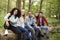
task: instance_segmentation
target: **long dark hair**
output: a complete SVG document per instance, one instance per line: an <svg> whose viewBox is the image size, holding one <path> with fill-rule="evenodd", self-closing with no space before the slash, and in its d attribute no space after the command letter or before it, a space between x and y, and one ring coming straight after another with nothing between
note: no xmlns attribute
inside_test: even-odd
<svg viewBox="0 0 60 40"><path fill-rule="evenodd" d="M17 10L17 15L16 13L15 17L20 17L21 15L21 10L20 10L17 8L13 8L10 12L12 16L15 10Z"/></svg>

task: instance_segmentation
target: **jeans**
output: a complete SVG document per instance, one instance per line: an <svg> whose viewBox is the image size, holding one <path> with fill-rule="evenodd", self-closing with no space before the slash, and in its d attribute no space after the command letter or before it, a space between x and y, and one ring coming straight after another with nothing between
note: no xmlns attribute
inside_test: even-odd
<svg viewBox="0 0 60 40"><path fill-rule="evenodd" d="M46 38L48 35L49 31L47 27L45 26L41 26L41 30L46 30Z"/></svg>
<svg viewBox="0 0 60 40"><path fill-rule="evenodd" d="M25 26L29 31L29 33L30 31L33 38L33 40L35 40L36 39L35 34L35 29L32 27Z"/></svg>
<svg viewBox="0 0 60 40"><path fill-rule="evenodd" d="M27 29L20 26L17 27L20 29L23 33L24 31L24 35L23 39L26 40L26 36L28 36L29 38L29 40L32 40L31 36L29 34L29 33Z"/></svg>
<svg viewBox="0 0 60 40"><path fill-rule="evenodd" d="M21 40L21 33L20 35L21 31L16 27L11 27L11 29L16 35L17 33L18 39L19 40Z"/></svg>

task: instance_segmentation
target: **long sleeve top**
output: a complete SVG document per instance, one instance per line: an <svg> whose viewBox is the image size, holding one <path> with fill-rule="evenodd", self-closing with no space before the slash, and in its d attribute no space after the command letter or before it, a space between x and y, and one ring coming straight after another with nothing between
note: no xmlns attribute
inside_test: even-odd
<svg viewBox="0 0 60 40"><path fill-rule="evenodd" d="M23 27L24 29L24 18L22 17L20 17L17 22L17 26Z"/></svg>
<svg viewBox="0 0 60 40"><path fill-rule="evenodd" d="M32 27L31 25L35 26L33 27L38 27L37 26L35 22L33 17L31 17L27 16L26 19L26 23L28 27Z"/></svg>
<svg viewBox="0 0 60 40"><path fill-rule="evenodd" d="M10 14L9 12L4 18L6 22L6 18L7 20L10 15L12 16L9 18L9 20L11 25L15 27L17 27L17 25L18 17L15 18L15 16Z"/></svg>
<svg viewBox="0 0 60 40"><path fill-rule="evenodd" d="M40 18L39 16L37 24L39 26L43 25L41 26L44 26L45 22L48 27L48 23L45 17L43 16ZM42 23L42 24L41 25L41 23Z"/></svg>

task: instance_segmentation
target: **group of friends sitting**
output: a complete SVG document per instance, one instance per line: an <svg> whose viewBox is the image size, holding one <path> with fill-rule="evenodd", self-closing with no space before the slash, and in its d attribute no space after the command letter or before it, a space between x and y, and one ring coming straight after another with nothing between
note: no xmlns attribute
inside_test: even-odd
<svg viewBox="0 0 60 40"><path fill-rule="evenodd" d="M39 12L35 13L35 15L32 14L32 11L28 11L28 15L26 17L25 14L25 10L24 9L20 10L17 8L13 8L9 13L8 12L4 18L5 22L4 24L4 28L5 30L4 35L8 35L8 30L10 30L14 32L16 35L17 33L18 39L19 40L21 40L21 32L23 32L23 40L26 40L26 35L29 39L30 40L36 40L36 30L38 30L39 28L38 34L40 31L40 35L38 35L44 37L44 36L41 31L42 29L46 30L46 34L45 32L47 39L48 37L48 32L49 34L48 25L49 26L47 21L45 17L43 16L43 12ZM45 26L45 22L46 24L47 26Z"/></svg>

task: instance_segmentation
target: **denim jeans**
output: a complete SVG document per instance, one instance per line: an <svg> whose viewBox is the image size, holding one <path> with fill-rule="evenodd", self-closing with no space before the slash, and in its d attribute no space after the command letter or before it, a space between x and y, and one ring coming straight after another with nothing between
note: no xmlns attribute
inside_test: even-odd
<svg viewBox="0 0 60 40"><path fill-rule="evenodd" d="M29 34L29 33L27 29L20 26L17 27L20 29L23 33L24 31L24 35L23 39L26 40L26 36L28 36L29 38L29 40L32 40L31 36Z"/></svg>
<svg viewBox="0 0 60 40"><path fill-rule="evenodd" d="M29 33L30 31L33 39L34 40L36 39L35 34L35 29L32 27L25 26L29 31Z"/></svg>
<svg viewBox="0 0 60 40"><path fill-rule="evenodd" d="M49 31L47 27L45 26L41 26L41 30L46 30L46 38L48 35Z"/></svg>

